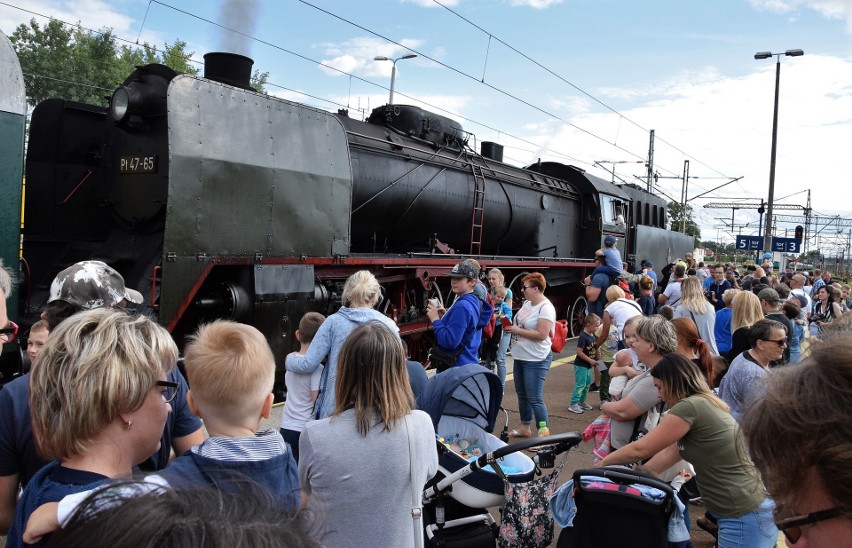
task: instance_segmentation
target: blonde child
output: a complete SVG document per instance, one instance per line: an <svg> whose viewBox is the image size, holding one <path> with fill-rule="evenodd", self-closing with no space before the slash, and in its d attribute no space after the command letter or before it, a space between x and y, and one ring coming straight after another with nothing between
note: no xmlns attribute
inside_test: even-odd
<svg viewBox="0 0 852 548"><path fill-rule="evenodd" d="M512 318L512 311L506 300L508 293L508 289L504 286L499 286L493 289L493 295L495 313L497 316L497 322L495 326L494 338L499 337L499 341L496 351L496 363L497 373L503 386L505 387L506 369L506 356L508 347L511 340L511 334L503 332L502 325L500 318L505 318L511 322Z"/></svg>
<svg viewBox="0 0 852 548"><path fill-rule="evenodd" d="M288 370L285 374L285 384L287 388L287 399L282 414L280 432L286 442L290 445L294 458L298 463L299 457L299 439L306 423L310 420L321 382L323 366L321 365L311 373L300 373ZM325 319L322 314L315 312L309 312L302 317L295 335L300 344L299 354L305 355L314 337Z"/></svg>
<svg viewBox="0 0 852 548"><path fill-rule="evenodd" d="M594 372L595 382L599 387L599 397L601 403L610 399L609 390L611 380L609 373L609 368L613 365L615 353L618 351L618 331L614 321L610 326L609 332L598 350L599 357ZM595 331L595 336L600 338L603 333L603 327L602 325Z"/></svg>
<svg viewBox="0 0 852 548"><path fill-rule="evenodd" d="M576 356L574 364L575 386L572 393L569 411L580 415L586 410L591 410L592 406L585 402L592 379L592 368L597 367L597 339L595 334L601 322L600 317L593 313L586 316L584 323L584 330L578 338Z"/></svg>
<svg viewBox="0 0 852 548"><path fill-rule="evenodd" d="M42 348L45 344L49 335L49 324L44 320L38 320L30 329L27 341L27 353L31 364L35 363L37 357Z"/></svg>
<svg viewBox="0 0 852 548"><path fill-rule="evenodd" d="M627 320L623 329L623 340L626 348L615 353L615 363L609 368L609 375L612 379L609 388L609 396L614 401L620 400L623 391L629 379L634 377L645 371L645 366L639 363L638 357L632 347L636 339L636 326L643 316L633 316Z"/></svg>

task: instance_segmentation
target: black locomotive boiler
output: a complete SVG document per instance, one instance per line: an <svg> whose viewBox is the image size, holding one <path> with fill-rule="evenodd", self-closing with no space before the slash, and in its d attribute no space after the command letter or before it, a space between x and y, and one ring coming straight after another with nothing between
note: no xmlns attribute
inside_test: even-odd
<svg viewBox="0 0 852 548"><path fill-rule="evenodd" d="M339 307L341 285L352 272L367 268L376 274L386 295L381 309L396 321L414 356L430 346L431 336L424 310L428 297L451 301L447 273L462 257L475 257L486 267L500 267L516 291L522 275L532 270L542 271L549 281L548 293L562 318L584 308L580 280L592 266L589 259L607 234L617 235L624 254L662 261L689 250L692 239L666 230L665 201L640 189L616 186L572 166L545 161L522 169L501 162L501 146L482 142L482 154L471 149L472 136L453 120L407 105L385 105L374 110L365 122L252 91L248 84L252 61L239 55L207 54L204 78L178 73L162 65L139 66L112 95L108 109L52 98L33 109L26 163L27 187L23 236L26 294L21 300L24 315L33 315L45 303L50 282L57 272L78 260L97 258L113 266L148 299L144 306L181 341L202 322L221 317L253 324L266 334L278 361L298 346L292 337L301 316L310 310L330 314Z"/></svg>

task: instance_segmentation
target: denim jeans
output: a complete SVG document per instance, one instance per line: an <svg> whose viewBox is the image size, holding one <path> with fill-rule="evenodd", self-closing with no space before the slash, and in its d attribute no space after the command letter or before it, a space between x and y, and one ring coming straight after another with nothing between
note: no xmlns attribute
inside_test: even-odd
<svg viewBox="0 0 852 548"><path fill-rule="evenodd" d="M551 351L543 361L528 361L515 359L513 371L516 392L518 399L520 417L521 423L531 423L534 417L536 425L543 421L549 425L547 411L543 398L543 386L549 370L553 355Z"/></svg>
<svg viewBox="0 0 852 548"><path fill-rule="evenodd" d="M778 532L773 519L774 501L767 499L754 511L738 518L726 518L713 514L717 519L719 528L718 533L718 548L773 548L778 536Z"/></svg>
<svg viewBox="0 0 852 548"><path fill-rule="evenodd" d="M505 381L507 372L506 367L506 356L508 347L511 340L511 333L503 333L501 337L497 351L496 359L497 373L501 382L505 389Z"/></svg>

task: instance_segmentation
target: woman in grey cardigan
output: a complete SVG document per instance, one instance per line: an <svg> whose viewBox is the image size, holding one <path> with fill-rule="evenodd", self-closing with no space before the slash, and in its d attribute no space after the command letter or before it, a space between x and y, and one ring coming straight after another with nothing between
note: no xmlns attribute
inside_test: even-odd
<svg viewBox="0 0 852 548"><path fill-rule="evenodd" d="M314 418L320 419L331 415L335 405L335 389L338 355L348 335L357 327L370 321L378 320L398 335L398 328L393 321L373 308L382 297L380 285L371 272L364 270L351 275L344 284L342 295L342 307L323 322L305 355L293 352L287 356L285 364L287 370L300 373L312 373L325 361L325 365L320 384L320 392L317 398Z"/></svg>

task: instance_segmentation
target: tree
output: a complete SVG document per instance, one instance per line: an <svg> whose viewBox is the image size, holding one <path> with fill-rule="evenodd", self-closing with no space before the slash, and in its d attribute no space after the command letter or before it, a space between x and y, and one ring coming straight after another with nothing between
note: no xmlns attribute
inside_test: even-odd
<svg viewBox="0 0 852 548"><path fill-rule="evenodd" d="M198 74L198 69L189 62L193 52L186 53L186 43L177 39L171 44L166 43L162 55L146 42L142 47L118 46L118 42L111 29L103 29L98 32L88 32L79 25L70 27L56 20L51 20L42 27L33 18L28 25L21 23L10 37L19 59L25 76L25 84L28 103L33 106L50 97L58 97L91 104L105 105L110 95L132 71L135 66L151 63L163 63L180 72Z"/></svg>
<svg viewBox="0 0 852 548"><path fill-rule="evenodd" d="M265 87L268 81L269 72L262 72L258 69L255 69L251 77L250 82L251 87L257 92L266 94L267 92Z"/></svg>
<svg viewBox="0 0 852 548"><path fill-rule="evenodd" d="M685 209L685 232L693 236L696 239L695 246L699 248L700 244L701 230L693 218L693 210L691 206L687 205ZM676 231L680 231L681 223L684 217L680 203L672 201L668 203L667 207L669 216L671 220L671 230Z"/></svg>

